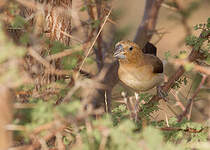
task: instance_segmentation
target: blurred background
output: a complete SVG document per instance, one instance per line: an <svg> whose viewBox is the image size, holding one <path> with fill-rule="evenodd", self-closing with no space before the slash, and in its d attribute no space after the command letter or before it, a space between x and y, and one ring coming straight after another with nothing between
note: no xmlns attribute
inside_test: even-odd
<svg viewBox="0 0 210 150"><path fill-rule="evenodd" d="M158 17L156 29L159 30L164 33L165 32L164 36L163 36L160 41L158 37L156 34L151 41L153 43L157 43L156 45L158 49L158 55L163 58L165 52L169 51L173 54L177 54L178 52L179 51L185 49L183 40L185 39L186 33L186 32L181 21L180 22L181 18L179 14L177 14L177 11L172 8L168 6L163 5L160 9L160 11ZM117 20L117 25L121 28L126 28L129 30L129 34L126 35L125 39L127 39L131 40L134 38L135 34L143 16L145 1L143 0L140 1L136 0L129 1L125 0L119 0L116 7L122 15L121 16L119 20ZM191 7L189 6L192 5L192 1L193 2L195 6L191 6L192 7L197 7L192 13L187 20L187 23L191 31L191 33L196 34L196 33L193 29L193 27L197 24L204 22L208 19L210 12L210 7L209 3L210 3L208 0L197 1L189 0L181 0L181 3L182 2L184 7Z"/></svg>
<svg viewBox="0 0 210 150"><path fill-rule="evenodd" d="M162 143L170 141L175 149L179 143L186 145L193 140L202 141L207 140L209 127L203 126L210 122L209 118L210 114L209 108L210 104L210 77L199 72L191 66L178 81L176 81L168 96L168 102L161 100L159 107L146 107L145 101L149 101L156 92L154 88L148 93L139 93L139 100L134 96L134 92L120 83L116 75L117 67L113 57L114 45L121 40L133 40L143 19L146 0L42 0L15 0L11 1L0 0L0 108L2 112L0 116L0 148L13 146L15 150L35 150L40 149L47 150L52 148L52 150L77 149L103 150L107 149L120 150L126 148L130 150L132 146L142 147L154 144L154 150L160 142L160 149L168 150L167 145ZM206 23L210 15L210 0L165 0L160 7L156 28L152 32L153 36L150 42L157 46L157 54L164 64L165 81L176 72L178 66L176 60L185 60L193 48L186 45L186 38L192 35L198 36L201 30L194 30L195 25ZM152 130L142 134L142 130L150 125L161 130L167 129L166 133L154 132L157 138L151 138ZM133 119L132 112L129 108L133 101L137 104L138 111L135 115L141 119L137 121ZM210 59L196 61L196 63L209 69ZM201 49L206 50L208 58L210 58L208 45L204 45ZM165 139L162 141L155 143L156 139ZM89 103L94 105L89 111ZM189 112L184 113L189 104ZM195 90L199 89L198 96ZM189 103L192 96L193 102ZM135 112L137 107L132 107ZM181 115L181 121L177 120ZM205 145L210 146L209 141ZM202 83L204 76L206 80Z"/></svg>

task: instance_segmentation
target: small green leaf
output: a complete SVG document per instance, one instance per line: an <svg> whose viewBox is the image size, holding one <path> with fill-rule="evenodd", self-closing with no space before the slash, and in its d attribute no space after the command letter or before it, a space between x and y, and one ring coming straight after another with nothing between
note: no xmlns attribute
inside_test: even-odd
<svg viewBox="0 0 210 150"><path fill-rule="evenodd" d="M210 18L208 18L207 23L207 28L210 28Z"/></svg>
<svg viewBox="0 0 210 150"><path fill-rule="evenodd" d="M51 45L52 45L50 49L50 54L55 54L64 50L68 48L68 46L66 46L62 43L59 41L46 41Z"/></svg>
<svg viewBox="0 0 210 150"><path fill-rule="evenodd" d="M91 26L92 24L92 28L96 28L99 27L100 23L100 20L94 20L93 22L92 20Z"/></svg>
<svg viewBox="0 0 210 150"><path fill-rule="evenodd" d="M86 8L88 7L84 6L80 9L80 11L84 11L88 9Z"/></svg>
<svg viewBox="0 0 210 150"><path fill-rule="evenodd" d="M23 28L25 23L26 23L25 19L22 17L18 15L19 16L16 16L12 25L13 28Z"/></svg>
<svg viewBox="0 0 210 150"><path fill-rule="evenodd" d="M198 25L195 25L194 28L194 30L198 30L199 29Z"/></svg>
<svg viewBox="0 0 210 150"><path fill-rule="evenodd" d="M95 62L93 58L89 57L87 57L85 61L85 63L89 64L93 64Z"/></svg>
<svg viewBox="0 0 210 150"><path fill-rule="evenodd" d="M20 38L20 42L24 45L26 46L29 42L29 38L30 40L28 33L23 34Z"/></svg>

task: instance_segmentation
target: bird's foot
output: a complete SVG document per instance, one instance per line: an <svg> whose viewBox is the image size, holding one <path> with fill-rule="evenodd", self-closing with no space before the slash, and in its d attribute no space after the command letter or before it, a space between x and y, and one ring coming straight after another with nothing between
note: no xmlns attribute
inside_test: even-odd
<svg viewBox="0 0 210 150"><path fill-rule="evenodd" d="M157 86L157 95L161 98L166 101L168 101L168 97L167 99L168 93L164 91L163 92L162 86Z"/></svg>

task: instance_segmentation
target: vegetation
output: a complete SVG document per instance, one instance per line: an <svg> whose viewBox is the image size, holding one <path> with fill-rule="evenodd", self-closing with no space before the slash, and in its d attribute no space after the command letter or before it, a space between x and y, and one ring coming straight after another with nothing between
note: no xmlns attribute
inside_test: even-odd
<svg viewBox="0 0 210 150"><path fill-rule="evenodd" d="M129 28L117 29L116 21L122 17L120 10L113 9L111 0L84 0L81 7L72 9L72 1L58 0L47 1L39 0L32 1L20 0L2 1L0 4L0 109L4 112L0 117L0 126L5 129L0 135L0 149L7 149L11 146L15 149L46 150L51 149L66 150L64 149L105 150L194 150L206 150L210 149L209 132L209 116L197 104L203 99L208 100L209 93L210 59L210 17L205 22L196 24L193 29L200 35L193 35L187 21L193 12L203 3L193 2L184 7L178 0L164 2L160 0L147 0L148 6L150 3L151 8L164 6L177 12L176 18L183 26L187 35L184 42L188 49L180 51L176 56L169 51L165 53L165 59L168 64L178 67L164 84L163 89L168 95L167 106L173 114L173 117L168 117L166 111L165 120L159 120L154 117L161 109L159 105L160 98L156 95L148 92L135 95L119 84L114 88L118 80L116 75L117 65L116 61L112 59L112 50L115 43L125 37L129 32ZM148 33L152 31L159 36L159 32L143 26L144 31L148 29L147 34L142 34L141 39L150 40ZM205 121L196 121L192 119L194 109L199 110L199 117L203 117ZM186 96L179 98L182 90ZM153 9L148 9L143 13L150 13ZM174 104L178 105L178 109L173 109ZM103 30L108 23L110 27ZM109 38L105 40L106 31ZM173 97L174 91L179 91ZM190 87L188 91L182 89ZM79 18L85 16L84 20Z"/></svg>

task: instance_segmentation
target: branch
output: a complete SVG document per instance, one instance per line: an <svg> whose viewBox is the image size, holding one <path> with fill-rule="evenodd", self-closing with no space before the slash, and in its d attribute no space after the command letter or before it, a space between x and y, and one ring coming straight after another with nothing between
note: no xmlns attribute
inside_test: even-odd
<svg viewBox="0 0 210 150"><path fill-rule="evenodd" d="M193 68L194 70L199 72L203 74L210 75L210 71L209 67L205 66L202 66L195 63L191 63L193 64ZM173 60L173 62L176 66L176 64L179 65L184 65L182 66L189 64L189 62L185 60L180 60L182 59L178 60L176 58L176 61Z"/></svg>
<svg viewBox="0 0 210 150"><path fill-rule="evenodd" d="M174 84L185 72L185 70L183 66L180 66L176 72L169 78L168 82L165 83L162 87L163 92L167 93L169 92L171 88ZM188 55L188 60L189 62L193 62L200 58L201 58L202 53L200 53L200 46L197 51L195 47L193 47L191 52L189 56ZM154 105L154 103L158 102L158 101L162 98L157 95L153 96L151 100L147 103L148 107L150 107ZM204 36L203 32L202 32L199 37L199 38L203 38L204 39L208 37L210 35L206 35Z"/></svg>
<svg viewBox="0 0 210 150"><path fill-rule="evenodd" d="M175 128L171 127L164 127L160 128L160 130L165 131L182 131L190 133L199 133L203 131L205 129L203 128L199 130L198 130L191 128L181 129L183 128L179 128L173 127Z"/></svg>
<svg viewBox="0 0 210 150"><path fill-rule="evenodd" d="M141 47L143 48L146 43L150 40L155 30L155 28L158 16L159 9L163 0L147 0L146 3L145 7L143 20L142 20L140 25L137 31L134 41L136 43Z"/></svg>
<svg viewBox="0 0 210 150"><path fill-rule="evenodd" d="M102 31L99 35L98 39L97 40L97 50L95 50L96 58L99 71L102 69L104 61L103 63L103 57L102 46L102 42L103 40ZM96 0L97 13L98 19L102 19L102 13L101 15L102 5L102 1L100 0ZM101 25L99 25L97 30L99 33L101 26Z"/></svg>

